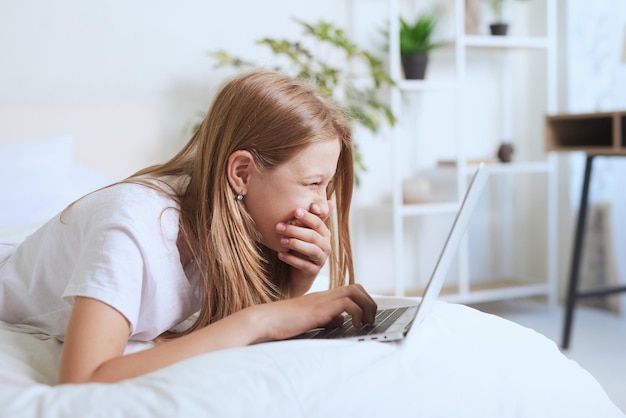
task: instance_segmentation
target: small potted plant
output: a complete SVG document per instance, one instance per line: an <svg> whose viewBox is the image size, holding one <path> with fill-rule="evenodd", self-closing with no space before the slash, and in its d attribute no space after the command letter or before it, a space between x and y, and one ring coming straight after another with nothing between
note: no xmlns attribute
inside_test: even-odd
<svg viewBox="0 0 626 418"><path fill-rule="evenodd" d="M400 46L401 60L404 73L406 79L424 79L428 62L429 54L432 50L441 46L443 44L434 42L432 38L438 23L438 14L434 11L430 11L421 14L411 23L400 17Z"/></svg>
<svg viewBox="0 0 626 418"><path fill-rule="evenodd" d="M494 16L494 21L490 25L490 33L493 35L503 36L507 34L508 30L508 23L504 22L503 15L503 4L504 0L489 0L489 3Z"/></svg>

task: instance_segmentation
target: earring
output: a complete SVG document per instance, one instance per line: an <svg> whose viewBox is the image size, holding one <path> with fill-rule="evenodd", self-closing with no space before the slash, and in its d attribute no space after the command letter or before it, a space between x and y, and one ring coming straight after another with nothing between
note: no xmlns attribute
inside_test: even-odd
<svg viewBox="0 0 626 418"><path fill-rule="evenodd" d="M236 198L238 201L242 201L244 197L245 196L241 193L239 193L236 197Z"/></svg>

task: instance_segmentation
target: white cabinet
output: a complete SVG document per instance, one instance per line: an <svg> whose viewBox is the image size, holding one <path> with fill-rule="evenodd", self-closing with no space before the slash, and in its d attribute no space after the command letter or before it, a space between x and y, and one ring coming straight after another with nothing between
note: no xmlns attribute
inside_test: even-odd
<svg viewBox="0 0 626 418"><path fill-rule="evenodd" d="M415 236L409 225L419 217L423 225L431 223L427 219L443 216L450 221L443 222L429 251L433 255L427 263L433 265L474 169L472 162L476 157L472 152L491 143L488 166L491 173L488 202L484 205L489 215L482 214L484 227L470 228L458 252L453 281L442 298L464 303L546 294L553 303L556 299L557 265L557 204L556 159L544 151L544 114L557 111L556 0L532 0L542 4L546 30L539 36L519 36L465 35L465 0L448 0L445 4L451 36L449 45L438 51L447 66L444 77L429 67L425 80L404 80L400 64L398 16L403 15L403 7L415 0L388 0L389 20L390 71L397 84L391 93L392 109L400 119L400 125L392 130L392 180L393 288L388 291L397 295L421 294L421 288L413 283L410 277L421 257L406 244ZM425 169L447 178L453 185L450 195L417 204L405 204L403 197L403 185L414 170L419 171ZM469 75L483 61L489 61L497 70L499 80L498 91L492 101L500 102L483 113L472 108L472 99L476 93ZM522 82L510 77L520 71L517 54L529 55L523 58L529 62L536 60L544 88L523 88ZM411 132L403 122L409 119L422 120L435 114L442 117L440 138L426 138L417 130ZM497 256L499 267L479 277L472 277L481 256L473 256L472 249L479 243L486 246L485 251ZM452 160L445 166L420 167L420 162L411 162L415 155L428 155L432 148L445 149L441 159ZM515 159L508 163L495 162L495 152L500 139L514 137ZM516 96L520 91L536 97L526 97L526 103L536 104L521 128L515 124L518 100ZM517 241L536 230L542 232L541 243L520 255L515 246ZM483 141L473 140L472 129L487 125L497 125L498 132ZM435 109L410 105L411 101L434 95L441 96ZM522 263L534 268L535 277L514 272L516 266ZM419 282L424 283L429 277L421 277ZM434 141L445 145L430 146ZM531 205L523 199L533 199Z"/></svg>

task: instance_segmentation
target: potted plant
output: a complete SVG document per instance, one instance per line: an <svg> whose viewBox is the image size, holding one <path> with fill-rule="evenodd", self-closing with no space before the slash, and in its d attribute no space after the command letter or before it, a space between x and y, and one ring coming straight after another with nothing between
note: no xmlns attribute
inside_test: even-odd
<svg viewBox="0 0 626 418"><path fill-rule="evenodd" d="M432 38L438 23L438 15L434 10L420 14L411 24L400 16L400 49L402 66L404 71L405 78L410 79L424 79L428 62L429 54L432 50L441 46L443 44L434 42Z"/></svg>
<svg viewBox="0 0 626 418"><path fill-rule="evenodd" d="M322 94L331 98L360 124L373 133L377 132L384 121L393 126L395 119L390 108L382 98L383 90L395 84L384 68L383 62L367 51L359 47L348 38L344 30L331 23L323 21L312 24L296 20L303 29L303 40L283 40L267 38L258 40L256 44L271 48L277 64L274 69L296 77L309 80L314 83ZM260 67L256 64L234 56L225 51L221 50L209 54L217 60L217 66L231 66L237 68ZM360 154L356 148L354 154L356 170L365 170ZM307 45L307 41L312 41L315 47L315 54Z"/></svg>
<svg viewBox="0 0 626 418"><path fill-rule="evenodd" d="M503 4L504 0L489 0L489 3L494 16L494 21L490 25L490 33L493 35L503 36L507 34L508 30L508 24L504 22L503 17Z"/></svg>

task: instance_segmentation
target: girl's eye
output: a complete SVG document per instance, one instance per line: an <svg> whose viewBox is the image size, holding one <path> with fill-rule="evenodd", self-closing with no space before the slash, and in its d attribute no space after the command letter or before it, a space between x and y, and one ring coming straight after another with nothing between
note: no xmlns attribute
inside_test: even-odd
<svg viewBox="0 0 626 418"><path fill-rule="evenodd" d="M312 182L308 183L307 184L308 187L317 188L327 188L329 185L330 184L323 181L310 181Z"/></svg>

